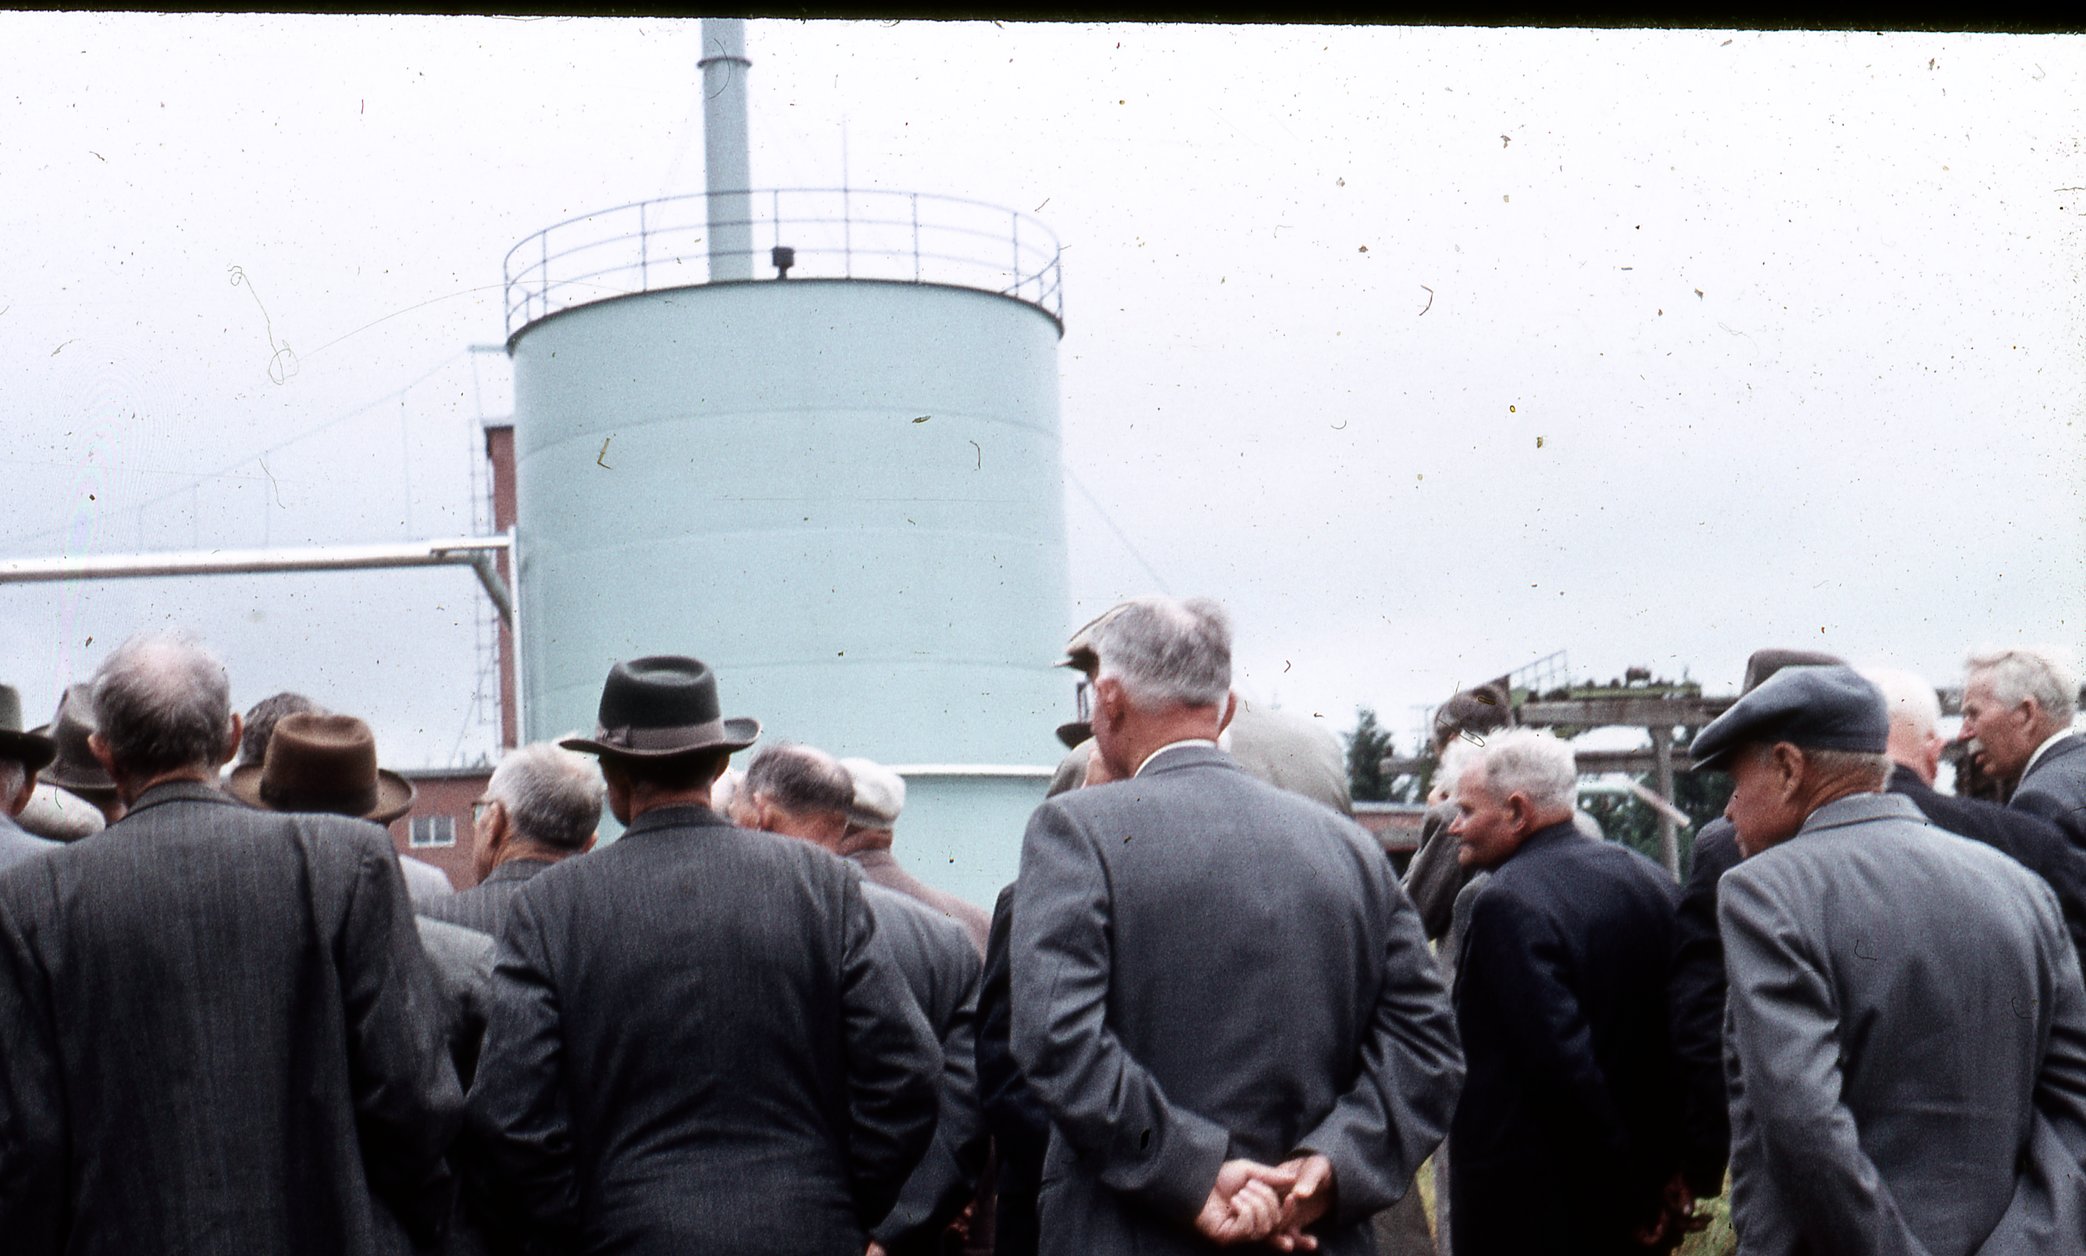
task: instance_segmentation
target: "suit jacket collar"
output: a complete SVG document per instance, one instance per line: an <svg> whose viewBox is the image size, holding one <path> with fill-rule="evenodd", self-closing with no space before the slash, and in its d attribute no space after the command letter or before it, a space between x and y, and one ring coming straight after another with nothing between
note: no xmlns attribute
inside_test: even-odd
<svg viewBox="0 0 2086 1256"><path fill-rule="evenodd" d="M1533 850L1539 851L1566 841L1577 841L1588 840L1578 830L1574 821L1568 820L1546 826L1529 834L1509 859L1501 862L1494 870Z"/></svg>
<svg viewBox="0 0 2086 1256"><path fill-rule="evenodd" d="M2020 780L2016 786L2016 790L2046 766L2058 761L2086 751L2086 740L2075 734L2067 733L2060 736L2037 754L2025 769Z"/></svg>
<svg viewBox="0 0 2086 1256"><path fill-rule="evenodd" d="M1930 823L1913 801L1901 793L1860 793L1838 799L1819 808L1808 816L1799 830L1797 836L1828 831L1878 820L1907 820L1922 824Z"/></svg>
<svg viewBox="0 0 2086 1256"><path fill-rule="evenodd" d="M1147 759L1138 772L1138 777L1154 775L1196 767L1215 766L1237 769L1237 764L1231 755L1209 742L1178 742L1162 748Z"/></svg>
<svg viewBox="0 0 2086 1256"><path fill-rule="evenodd" d="M1894 764L1886 788L1889 793L1905 796L1917 802L1924 797L1937 793L1911 768L1903 764Z"/></svg>
<svg viewBox="0 0 2086 1256"><path fill-rule="evenodd" d="M145 791L127 811L126 818L154 807L175 802L206 802L246 808L212 784L196 781L173 781L154 786Z"/></svg>
<svg viewBox="0 0 2086 1256"><path fill-rule="evenodd" d="M515 881L526 881L554 864L552 860L529 858L518 858L505 861L495 866L479 884Z"/></svg>
<svg viewBox="0 0 2086 1256"><path fill-rule="evenodd" d="M628 837L655 830L667 828L708 827L731 827L730 821L709 807L691 804L658 808L646 812L626 827L623 836Z"/></svg>

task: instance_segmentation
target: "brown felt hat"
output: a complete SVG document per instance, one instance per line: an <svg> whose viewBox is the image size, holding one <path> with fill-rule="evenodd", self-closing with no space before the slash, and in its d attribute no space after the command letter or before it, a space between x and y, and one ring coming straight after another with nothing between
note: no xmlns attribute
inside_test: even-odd
<svg viewBox="0 0 2086 1256"><path fill-rule="evenodd" d="M285 717L276 727L260 763L235 767L225 784L226 790L240 800L263 810L349 815L387 825L410 810L415 792L413 785L399 774L378 767L373 733L362 719L346 715L300 713Z"/></svg>
<svg viewBox="0 0 2086 1256"><path fill-rule="evenodd" d="M55 758L40 775L40 782L62 789L98 805L114 801L118 794L113 780L92 754L87 740L96 730L91 702L91 687L86 684L74 684L65 690L52 722L33 731L51 739L55 745Z"/></svg>
<svg viewBox="0 0 2086 1256"><path fill-rule="evenodd" d="M615 663L605 683L593 736L564 738L558 744L567 749L609 757L642 760L665 760L704 751L744 749L760 737L760 723L752 718L722 718L714 672L699 660L684 656L649 656Z"/></svg>
<svg viewBox="0 0 2086 1256"><path fill-rule="evenodd" d="M30 772L39 771L55 757L56 749L51 739L38 733L23 731L19 693L13 686L0 684L0 756L20 760Z"/></svg>

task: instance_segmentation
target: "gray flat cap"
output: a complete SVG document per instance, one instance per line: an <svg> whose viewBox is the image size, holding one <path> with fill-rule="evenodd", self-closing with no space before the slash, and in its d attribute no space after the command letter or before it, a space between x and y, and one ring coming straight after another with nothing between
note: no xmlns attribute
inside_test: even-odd
<svg viewBox="0 0 2086 1256"><path fill-rule="evenodd" d="M1786 741L1804 748L1880 753L1886 749L1889 730L1888 711L1880 689L1846 665L1785 667L1761 683L1700 732L1689 749L1697 769L1722 767L1732 751L1748 744Z"/></svg>
<svg viewBox="0 0 2086 1256"><path fill-rule="evenodd" d="M849 822L859 827L873 829L891 829L903 808L907 788L902 777L884 766L864 758L849 757L839 761L853 782L854 798L849 814Z"/></svg>

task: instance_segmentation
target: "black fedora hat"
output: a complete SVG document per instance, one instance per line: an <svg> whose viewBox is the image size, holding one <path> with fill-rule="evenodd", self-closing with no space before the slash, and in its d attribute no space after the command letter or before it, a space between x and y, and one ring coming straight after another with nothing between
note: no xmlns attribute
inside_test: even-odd
<svg viewBox="0 0 2086 1256"><path fill-rule="evenodd" d="M262 762L237 766L225 782L225 790L245 803L263 810L348 815L387 825L410 810L415 794L414 786L401 775L378 767L373 733L365 722L354 716L299 712L283 719L271 734Z"/></svg>
<svg viewBox="0 0 2086 1256"><path fill-rule="evenodd" d="M20 760L30 772L41 771L56 755L56 745L49 737L36 733L23 731L19 693L13 686L0 684L0 756Z"/></svg>
<svg viewBox="0 0 2086 1256"><path fill-rule="evenodd" d="M35 730L34 734L49 737L57 748L54 759L40 775L40 782L65 790L91 802L102 804L115 800L117 792L113 779L93 756L87 742L95 727L89 686L83 683L67 686L52 722Z"/></svg>
<svg viewBox="0 0 2086 1256"><path fill-rule="evenodd" d="M751 745L760 735L759 721L748 718L722 719L714 673L701 661L685 656L650 656L616 663L608 675L599 707L596 730L592 738L574 737L559 741L564 748L612 757L648 760L662 760L704 751L735 751Z"/></svg>

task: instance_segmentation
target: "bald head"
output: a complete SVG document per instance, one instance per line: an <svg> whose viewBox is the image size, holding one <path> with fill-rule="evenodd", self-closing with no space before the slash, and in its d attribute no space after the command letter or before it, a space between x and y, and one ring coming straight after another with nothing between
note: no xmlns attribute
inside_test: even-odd
<svg viewBox="0 0 2086 1256"><path fill-rule="evenodd" d="M785 744L770 745L754 759L735 795L731 819L743 826L810 841L836 851L845 837L855 789L849 773L833 756L812 746Z"/></svg>
<svg viewBox="0 0 2086 1256"><path fill-rule="evenodd" d="M1936 690L1924 679L1908 670L1885 667L1863 667L1858 671L1881 691L1890 721L1886 753L1894 763L1911 768L1929 786L1936 778L1941 753L1945 743L1939 731L1941 708Z"/></svg>

